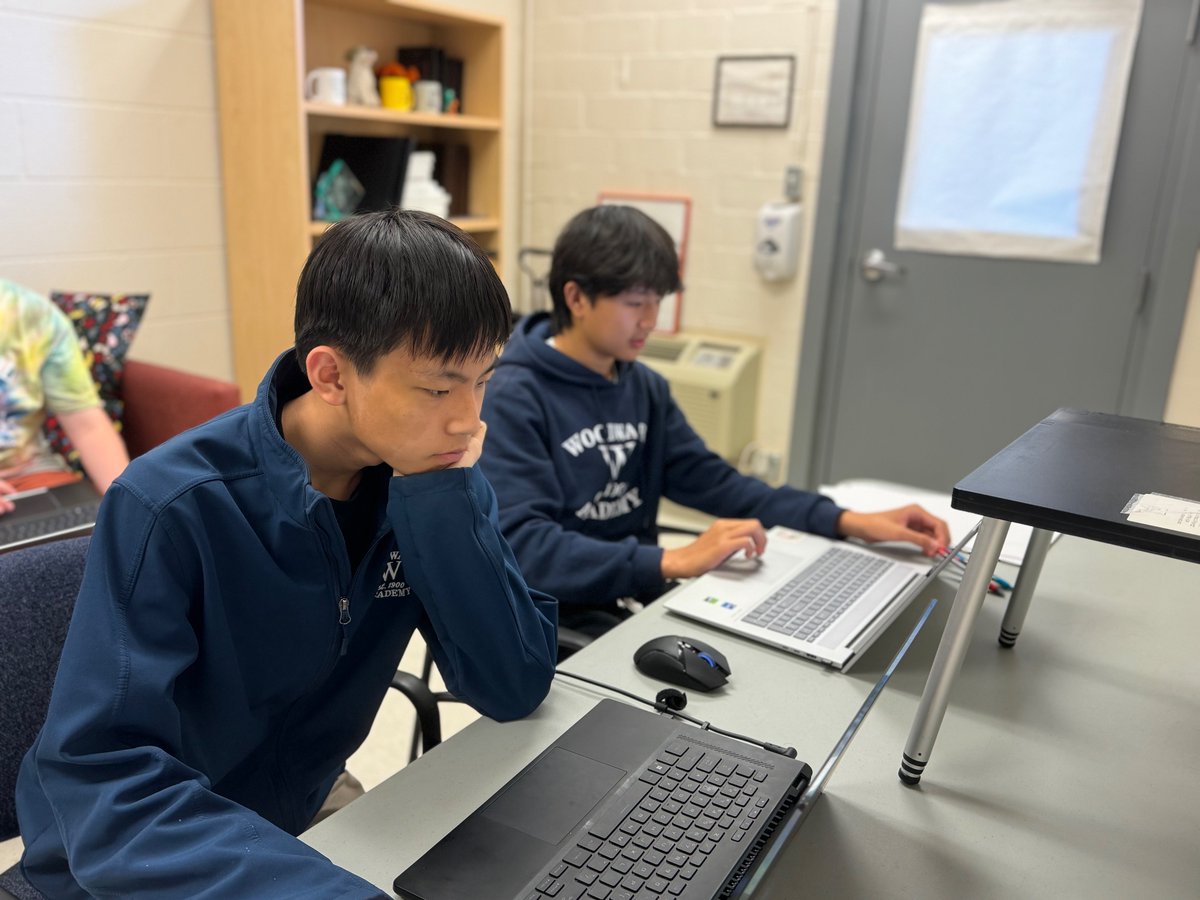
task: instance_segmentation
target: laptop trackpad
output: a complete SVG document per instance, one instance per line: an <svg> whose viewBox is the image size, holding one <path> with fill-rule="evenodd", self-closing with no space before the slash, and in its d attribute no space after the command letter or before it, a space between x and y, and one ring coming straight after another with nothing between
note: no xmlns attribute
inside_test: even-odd
<svg viewBox="0 0 1200 900"><path fill-rule="evenodd" d="M611 789L625 778L626 771L554 746L483 808L478 809L393 882L399 896L421 900L473 900L515 896L557 852L557 844L604 799Z"/></svg>
<svg viewBox="0 0 1200 900"><path fill-rule="evenodd" d="M623 770L556 747L494 799L480 814L486 818L555 846L628 774Z"/></svg>

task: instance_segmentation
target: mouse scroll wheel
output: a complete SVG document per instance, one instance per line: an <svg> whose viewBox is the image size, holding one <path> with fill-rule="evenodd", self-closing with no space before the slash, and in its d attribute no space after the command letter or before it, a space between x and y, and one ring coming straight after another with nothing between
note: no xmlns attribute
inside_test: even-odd
<svg viewBox="0 0 1200 900"><path fill-rule="evenodd" d="M712 668L716 668L717 665L713 659L709 654L702 652L698 652L698 657L703 660Z"/></svg>

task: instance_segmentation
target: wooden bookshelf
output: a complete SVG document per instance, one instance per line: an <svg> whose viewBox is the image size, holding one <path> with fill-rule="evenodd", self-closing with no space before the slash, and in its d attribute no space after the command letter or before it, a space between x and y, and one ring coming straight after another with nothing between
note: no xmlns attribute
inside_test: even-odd
<svg viewBox="0 0 1200 900"><path fill-rule="evenodd" d="M451 218L497 259L502 251L503 107L504 21L434 3L383 0L212 0L216 59L229 291L235 376L247 400L276 356L292 343L292 319L296 279L313 243L330 225L311 219L311 189L324 135L331 132L371 135L411 135L422 141L466 144L470 155L468 215ZM438 46L463 62L462 114L417 113L358 106L334 106L304 100L302 86L305 73L321 66L345 66L345 51L360 44L375 48L381 61L392 59L398 46Z"/></svg>

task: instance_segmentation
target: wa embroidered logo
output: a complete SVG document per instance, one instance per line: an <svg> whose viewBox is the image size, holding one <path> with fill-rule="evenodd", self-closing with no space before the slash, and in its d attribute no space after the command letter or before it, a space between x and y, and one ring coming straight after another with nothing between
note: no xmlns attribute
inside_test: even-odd
<svg viewBox="0 0 1200 900"><path fill-rule="evenodd" d="M411 587L405 583L401 557L399 551L391 551L379 584L374 595L376 599L399 597L408 597L412 592Z"/></svg>
<svg viewBox="0 0 1200 900"><path fill-rule="evenodd" d="M622 471L646 439L647 425L643 422L606 422L583 428L559 444L573 458L580 458L590 451L598 452L607 467L610 479L589 501L574 512L578 519L606 520L625 515L644 505L638 488L620 480Z"/></svg>

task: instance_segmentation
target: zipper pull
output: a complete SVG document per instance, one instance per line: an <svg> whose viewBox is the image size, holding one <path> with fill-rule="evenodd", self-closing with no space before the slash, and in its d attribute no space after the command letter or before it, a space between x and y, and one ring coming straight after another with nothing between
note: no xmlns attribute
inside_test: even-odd
<svg viewBox="0 0 1200 900"><path fill-rule="evenodd" d="M345 656L348 648L348 633L346 627L351 621L350 610L350 601L348 597L342 597L338 599L339 619L339 624L342 629L342 638L339 656Z"/></svg>

